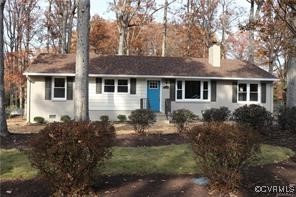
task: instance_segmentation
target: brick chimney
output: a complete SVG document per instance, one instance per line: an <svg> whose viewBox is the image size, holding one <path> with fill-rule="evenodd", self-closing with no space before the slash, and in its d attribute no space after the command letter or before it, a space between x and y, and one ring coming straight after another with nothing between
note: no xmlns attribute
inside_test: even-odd
<svg viewBox="0 0 296 197"><path fill-rule="evenodd" d="M220 67L220 61L221 57L220 52L220 45L216 43L213 43L211 47L209 49L209 56L208 61L209 59L209 64L210 64L214 67Z"/></svg>

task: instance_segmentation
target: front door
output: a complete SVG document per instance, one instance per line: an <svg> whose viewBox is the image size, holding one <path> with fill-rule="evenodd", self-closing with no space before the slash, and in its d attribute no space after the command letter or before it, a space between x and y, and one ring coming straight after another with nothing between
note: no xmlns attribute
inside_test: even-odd
<svg viewBox="0 0 296 197"><path fill-rule="evenodd" d="M151 80L147 81L147 95L149 104L149 108L154 112L159 112L160 110L160 81L154 80Z"/></svg>

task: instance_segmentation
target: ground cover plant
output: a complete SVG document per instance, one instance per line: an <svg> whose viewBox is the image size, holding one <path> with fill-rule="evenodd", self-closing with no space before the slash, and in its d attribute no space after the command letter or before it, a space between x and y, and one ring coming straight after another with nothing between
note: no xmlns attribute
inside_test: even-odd
<svg viewBox="0 0 296 197"><path fill-rule="evenodd" d="M115 130L113 126L97 122L68 122L66 123L53 123L41 130L37 137L32 140L30 149L28 151L29 159L33 167L38 169L40 174L51 184L56 191L54 195L61 196L67 195L71 196L89 194L93 171L97 167L102 165L104 160L111 156L111 147L113 143L115 135Z"/></svg>

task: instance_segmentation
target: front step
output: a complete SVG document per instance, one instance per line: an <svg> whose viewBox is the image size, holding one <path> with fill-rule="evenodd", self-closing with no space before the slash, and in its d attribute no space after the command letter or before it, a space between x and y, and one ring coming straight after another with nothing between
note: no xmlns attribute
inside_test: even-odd
<svg viewBox="0 0 296 197"><path fill-rule="evenodd" d="M163 113L156 113L156 122L163 123L169 123L169 120L168 120L166 115Z"/></svg>

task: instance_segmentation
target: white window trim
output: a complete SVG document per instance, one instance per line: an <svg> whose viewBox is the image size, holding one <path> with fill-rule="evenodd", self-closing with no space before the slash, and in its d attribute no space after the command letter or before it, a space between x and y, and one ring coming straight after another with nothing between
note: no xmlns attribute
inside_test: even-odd
<svg viewBox="0 0 296 197"><path fill-rule="evenodd" d="M257 104L261 103L261 84L257 82L238 82L237 87L237 103L248 104ZM257 84L258 86L258 100L256 101L250 101L250 84ZM246 84L247 86L247 97L246 95L247 100L245 101L240 101L239 98L239 84Z"/></svg>
<svg viewBox="0 0 296 197"><path fill-rule="evenodd" d="M52 100L57 101L66 101L67 99L67 78L65 77L53 77L52 80L52 89L51 87L52 95L51 93ZM54 87L55 83L54 84L55 80L56 79L64 79L65 81L65 97L63 98L58 98L54 97L54 91L55 85Z"/></svg>
<svg viewBox="0 0 296 197"><path fill-rule="evenodd" d="M125 94L125 95L130 93L130 79L122 78L114 79L116 78L103 78L102 80L102 84L103 94L117 94L122 95L120 94ZM118 80L127 80L128 84L127 87L128 85L128 91L126 92L118 92ZM105 80L114 80L114 92L105 92Z"/></svg>
<svg viewBox="0 0 296 197"><path fill-rule="evenodd" d="M188 80L180 79L176 79L175 88L175 98L176 102L211 102L211 85L210 80L200 80L192 79ZM201 90L200 99L186 99L185 96L185 81L200 81L201 83L200 92ZM178 99L177 96L177 83L178 81L182 81L182 99ZM203 99L203 92L204 92L203 88L204 82L208 82L208 99Z"/></svg>

